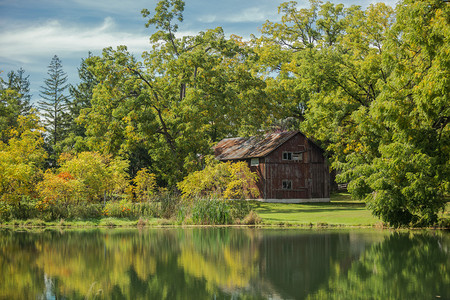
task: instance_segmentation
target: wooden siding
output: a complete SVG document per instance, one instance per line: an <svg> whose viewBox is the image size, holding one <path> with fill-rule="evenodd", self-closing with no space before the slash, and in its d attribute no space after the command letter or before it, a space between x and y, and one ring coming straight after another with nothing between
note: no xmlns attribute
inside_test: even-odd
<svg viewBox="0 0 450 300"><path fill-rule="evenodd" d="M305 199L330 198L330 179L329 170L326 159L323 154L323 150L305 137L302 133L298 132L267 155L259 158L259 164L256 166L250 166L251 158L239 159L234 161L242 160L247 162L252 172L256 172L258 179L256 186L260 194L258 198L265 199ZM302 160L298 161L292 160L283 160L283 152L289 152L293 153L302 152ZM291 181L291 189L283 189L283 180Z"/></svg>

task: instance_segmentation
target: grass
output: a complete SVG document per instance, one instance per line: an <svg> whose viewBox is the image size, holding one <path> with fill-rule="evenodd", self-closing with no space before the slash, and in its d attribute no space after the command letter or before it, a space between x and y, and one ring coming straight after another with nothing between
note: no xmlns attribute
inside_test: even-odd
<svg viewBox="0 0 450 300"><path fill-rule="evenodd" d="M312 203L292 204L252 202L253 209L261 219L261 225L276 226L300 226L323 227L329 226L367 227L382 227L382 221L372 215L370 211L365 207L365 203L361 201L353 200L348 193L337 193L332 195L330 203ZM177 221L171 220L152 218L135 220L137 219L118 218L106 217L99 219L75 220L63 220L48 222L43 221L39 219L21 220L14 220L1 224L0 226L13 227L53 227L78 228L101 227L127 227L160 226L175 225ZM450 202L448 202L445 211L439 215L445 219L444 227L448 227L450 223Z"/></svg>
<svg viewBox="0 0 450 300"><path fill-rule="evenodd" d="M366 209L364 202L352 200L349 194L345 193L339 193L332 195L330 203L311 203L293 204L271 203L261 203L257 204L255 210L262 219L263 223L272 225L279 224L303 225L322 226L326 225L337 226L378 226L382 224L380 220L372 215L370 211Z"/></svg>

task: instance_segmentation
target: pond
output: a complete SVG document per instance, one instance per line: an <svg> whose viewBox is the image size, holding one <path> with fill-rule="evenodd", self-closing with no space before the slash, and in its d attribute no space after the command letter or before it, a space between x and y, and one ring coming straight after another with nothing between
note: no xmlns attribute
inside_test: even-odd
<svg viewBox="0 0 450 300"><path fill-rule="evenodd" d="M450 299L450 233L441 231L414 231L396 232L376 230L309 230L287 229L213 228L175 228L169 229L153 228L147 229L100 229L79 231L73 230L60 231L50 230L24 232L0 229L0 299L437 299Z"/></svg>

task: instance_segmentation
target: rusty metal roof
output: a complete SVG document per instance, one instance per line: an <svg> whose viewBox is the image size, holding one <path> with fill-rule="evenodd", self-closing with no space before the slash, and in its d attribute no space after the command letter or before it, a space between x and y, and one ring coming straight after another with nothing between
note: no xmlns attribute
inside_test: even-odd
<svg viewBox="0 0 450 300"><path fill-rule="evenodd" d="M251 158L265 157L284 143L300 132L298 131L290 131L288 132L273 133L263 136L255 136L248 138L229 138L221 140L214 148L215 154L217 159L220 160L246 159Z"/></svg>

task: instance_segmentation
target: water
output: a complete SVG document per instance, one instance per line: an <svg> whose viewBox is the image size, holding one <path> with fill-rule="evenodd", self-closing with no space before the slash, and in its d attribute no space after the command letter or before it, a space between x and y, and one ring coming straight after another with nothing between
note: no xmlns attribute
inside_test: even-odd
<svg viewBox="0 0 450 300"><path fill-rule="evenodd" d="M395 232L371 230L340 230L328 231L285 229L192 228L188 229L113 229L109 230L20 232L0 229L0 299L450 299L450 234L446 232Z"/></svg>

